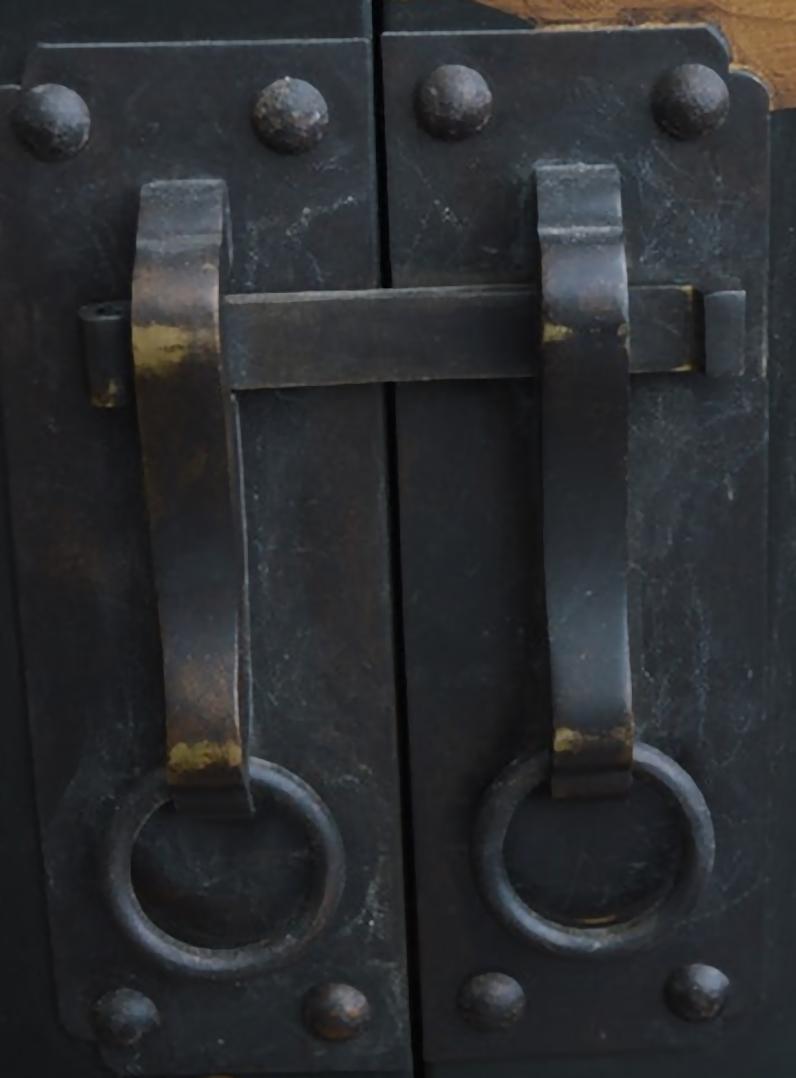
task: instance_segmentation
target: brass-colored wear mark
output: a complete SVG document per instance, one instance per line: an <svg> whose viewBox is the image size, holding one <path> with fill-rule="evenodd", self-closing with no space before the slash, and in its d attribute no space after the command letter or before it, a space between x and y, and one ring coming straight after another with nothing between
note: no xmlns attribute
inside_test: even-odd
<svg viewBox="0 0 796 1078"><path fill-rule="evenodd" d="M234 769L240 767L242 760L242 748L239 742L231 739L221 743L204 740L193 743L179 742L170 747L168 759L168 769L175 775L183 775L204 771L210 768L219 767Z"/></svg>
<svg viewBox="0 0 796 1078"><path fill-rule="evenodd" d="M564 727L556 728L554 736L554 753L560 753L577 754L588 749L596 743L601 742L607 739L631 747L634 741L634 732L632 726L618 725L605 732L591 733Z"/></svg>
<svg viewBox="0 0 796 1078"><path fill-rule="evenodd" d="M563 342L573 337L575 332L571 327L564 325L545 321L543 328L543 342L546 344Z"/></svg>
<svg viewBox="0 0 796 1078"><path fill-rule="evenodd" d="M151 324L134 324L132 328L132 336L136 367L139 372L146 375L162 376L170 374L174 368L196 353L214 350L218 347L218 333L213 329L188 328L180 326L153 323Z"/></svg>

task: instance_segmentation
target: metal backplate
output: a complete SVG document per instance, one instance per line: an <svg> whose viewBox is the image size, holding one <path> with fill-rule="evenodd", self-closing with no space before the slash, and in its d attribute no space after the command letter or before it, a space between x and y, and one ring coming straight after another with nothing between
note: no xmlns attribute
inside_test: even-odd
<svg viewBox="0 0 796 1078"><path fill-rule="evenodd" d="M0 66L3 78L18 77L23 67L28 49L35 43L178 41L246 41L358 37L369 35L372 17L370 0L338 0L333 4L320 5L314 0L238 0L221 5L215 0L169 0L168 5L158 0L138 0L134 8L121 4L109 5L103 0L81 0L80 5L65 5L59 0L7 0L3 5L3 36L0 45Z"/></svg>
<svg viewBox="0 0 796 1078"><path fill-rule="evenodd" d="M377 283L370 49L366 41L39 46L28 59L24 84L63 83L82 94L92 114L88 148L72 160L55 164L35 160L15 139L6 118L18 95L14 86L2 90L1 144L5 213L3 247L16 272L4 275L3 385L25 666L59 1011L71 1034L93 1039L92 1008L99 995L124 986L149 995L160 1010L161 1028L130 1048L103 1048L114 1070L145 1074L403 1070L408 1064L408 1047L382 391L374 386L245 394L239 399L249 545L254 707L251 752L299 774L325 800L342 833L348 868L345 892L333 925L292 964L263 976L223 983L169 972L136 948L113 919L105 890L105 847L110 823L132 783L164 761L161 667L134 408L106 412L92 407L84 380L77 310L82 304L129 296L140 187L151 179L224 179L231 199L233 259L231 291L373 287ZM254 825L191 823L164 811L141 834L133 866L140 899L165 928L195 944L226 947L278 930L304 900L312 855L287 818L264 803ZM309 154L281 156L260 144L249 121L252 102L261 88L285 75L306 79L323 91L331 117L326 139ZM314 1038L301 1022L302 1000L311 987L329 981L351 983L369 996L372 1022L357 1039L334 1043Z"/></svg>
<svg viewBox="0 0 796 1078"><path fill-rule="evenodd" d="M606 961L561 959L534 950L496 923L476 891L470 851L475 813L484 789L513 757L551 744L542 547L539 387L529 381L401 386L396 391L404 615L425 1057L433 1063L491 1059L490 1073L528 1074L527 1063L498 1072L494 1061L548 1056L711 1050L749 1025L766 991L765 877L771 826L769 788L778 733L766 716L767 318L768 99L764 88L748 75L730 71L723 42L707 28L597 31L386 35L383 41L392 269L396 286L523 282L539 290L534 171L539 162L616 164L621 177L630 285L688 285L703 291L747 290L746 374L727 378L667 374L632 377L629 515L631 631L635 708L640 738L672 755L694 776L712 809L718 857L710 891L695 915L649 952ZM542 794L525 803L509 833L505 850L513 883L527 901L560 919L609 918L667 884L681 851L670 808L640 781L627 801L561 804ZM456 143L432 138L418 124L414 106L416 85L441 64L464 64L479 71L492 88L494 117L480 134ZM720 71L730 90L730 115L723 127L699 140L677 141L656 126L649 101L660 75L687 61ZM662 987L674 968L693 961L718 965L732 978L733 994L721 1019L691 1026L666 1010ZM524 1016L509 1028L488 1034L469 1027L456 1003L461 984L476 973L508 973L522 984L528 1000Z"/></svg>

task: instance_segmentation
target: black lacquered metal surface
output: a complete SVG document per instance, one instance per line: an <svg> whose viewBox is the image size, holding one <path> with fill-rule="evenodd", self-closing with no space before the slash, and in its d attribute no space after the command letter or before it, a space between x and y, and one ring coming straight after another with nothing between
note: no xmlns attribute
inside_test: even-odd
<svg viewBox="0 0 796 1078"><path fill-rule="evenodd" d="M247 817L251 812L248 772L248 740L251 723L251 700L246 558L238 413L231 394L221 332L220 306L229 212L226 184L216 179L150 182L142 187L132 288L132 343L135 377L135 395L163 659L165 756L168 776L179 809L211 815Z"/></svg>
<svg viewBox="0 0 796 1078"><path fill-rule="evenodd" d="M697 774L706 766L711 804L718 806L719 862L710 915L680 945L640 969L620 962L597 982L579 968L575 984L557 979L556 966L541 960L521 987L530 1000L521 1023L532 1023L529 1046L516 1043L528 1024L486 1035L464 1024L450 1002L459 996L458 968L435 998L433 986L424 983L428 1055L439 1055L445 1029L468 1057L465 1064L431 1065L431 1074L547 1078L746 1078L763 1070L771 1078L790 1076L792 1058L788 941L793 933L788 828L791 708L792 390L789 362L793 272L789 179L794 131L789 116L775 114L775 259L771 524L767 542L761 522L767 474L762 464L759 416L766 394L760 383L713 386L709 391L685 382L692 372L635 383L631 402L631 635L643 657L641 683L634 687L648 714L650 731ZM47 723L47 740L73 784L47 770L41 819L52 836L57 832L60 798L72 813L93 819L79 796L81 779L63 729L80 728L81 716L66 705L75 693L94 710L90 742L112 759L115 747L94 736L112 717L127 715L138 690L155 703L157 694L147 680L157 667L156 648L142 647L114 629L114 613L134 606L145 591L149 606L134 619L144 641L153 633L130 419L96 414L84 425L71 410L88 400L79 374L82 347L67 329L63 353L56 327L67 324L75 304L122 296L130 255L119 251L126 230L98 227L100 216L70 221L46 205L68 187L67 171L30 194L30 173L9 193L1 235L21 278L38 257L59 258L68 271L85 257L91 289L73 289L71 272L46 282L52 296L66 292L63 308L20 303L19 280L4 279L4 404L14 471L17 557L23 569L23 615L30 626L31 580L39 577L36 620L42 635L34 638L27 679L34 684L32 706L63 721ZM427 740L455 772L461 738L475 741L484 766L464 794L436 764L430 791L415 780L415 800L429 808L417 817L431 847L448 851L435 859L437 894L444 900L450 877L460 878L465 832L441 828L435 810L442 802L467 817L485 785L509 756L494 750L491 735L498 730L502 745L519 745L527 728L511 718L528 706L545 726L544 611L527 612L528 596L541 596L540 582L527 562L529 548L538 566L538 389L524 374L516 383L403 387L405 430L415 407L410 453L404 443L403 466L423 470L427 517L416 532L430 560L421 578L411 573L406 608L411 612L410 646L417 648L418 609L442 662L414 673L413 707L445 679L458 690L451 709L451 698L432 700L423 715ZM353 528L367 550L380 549L380 525L359 512L381 480L364 462L377 459L384 441L378 423L353 432L376 393L338 391L327 412L318 393L254 394L244 405L256 423L267 422L285 448L275 454L275 439L257 438L252 505L259 509L257 545L279 559L276 572L262 581L260 649L277 661L272 632L287 609L317 619L317 595L328 596L324 608L355 602L366 629L350 638L348 699L359 687L355 658L380 636L378 616L367 624L362 589L338 570ZM703 184L687 148L653 142L650 153L627 157L633 177L629 197L655 211L633 232L633 271L655 257L688 251L686 273L670 260L667 281L735 295L741 286L750 288L744 348L737 347L742 330L708 339L718 360L728 360L735 374L750 362L759 374L763 274L754 237L765 214L765 147L760 139L749 144L737 121L743 80L733 79L731 121L718 145L741 147L727 167L745 192L719 209L701 189L689 197L688 184ZM54 1016L44 911L38 898L38 837L29 792L23 706L15 695L16 647L9 631L3 641L8 772L0 789L7 824L3 861L14 886L1 892L5 922L13 926L4 955L9 1006L0 1010L11 1072L16 1061L32 1073L52 1071L81 1078L105 1072L92 1045L63 1033ZM207 40L218 23L244 37L253 26L260 34L317 26L318 35L357 7L340 3L321 13L301 4L210 10L206 4L142 5L135 11L82 5L80 14L46 10L39 2L13 13L13 32L4 37L11 79L21 63L19 28L28 38L163 38L179 31ZM506 280L506 250L512 262L524 248L494 243L470 225L493 210L497 221L519 219L527 168L515 171L505 200L482 161L468 172L477 177L478 206L465 207L439 194L443 172L420 195L407 178L406 214L394 191L393 227L400 237L406 220L416 231L411 240L424 254L404 262L400 279L413 283L436 229L445 259L458 259L458 267L425 261L426 279ZM522 112L522 128L507 141L521 157L528 128L543 126L559 105L583 109L583 101L600 104L573 141L593 138L601 126L647 124L647 81L633 78L617 92L621 72L634 69L637 38L627 53L615 54L610 43L590 52L607 63L594 81L561 77L580 68L573 55L544 76L559 89L538 110ZM726 1010L715 1024L696 1029L667 1012L659 990L676 966L685 969L700 942L701 961L718 962L732 975L732 990ZM440 958L460 958L465 979L499 961L522 980L515 941L503 949L481 906L472 921L445 935L455 903L445 905L447 920L423 927L430 961L444 983ZM532 859L541 850L557 911L565 909L572 863L546 840L551 832L573 834L539 804L521 806L517 828L506 840L510 875L525 896L536 875L518 870L518 848ZM277 700L259 687L260 708L305 714L329 701L324 681L340 674L339 650L317 675L283 678ZM312 467L286 447L297 432L307 444L315 438L327 482L325 497L295 499L287 492ZM577 859L578 888L581 901L603 897L612 861L598 858L602 836L590 833L586 856ZM772 554L770 709L764 730L758 720L764 644L770 638L760 600L765 552ZM631 811L644 817L640 860L658 870L666 834L639 782ZM450 28L465 5L400 4L403 26ZM353 245L337 243L321 262L321 287L359 287L343 263L357 260ZM88 645L66 630L60 610L70 607L70 625L85 617L85 588L106 596ZM309 551L299 541L289 550L270 533L275 503L283 510L280 541L305 529L325 530L333 539L330 549ZM68 357L41 377L24 363L22 342L41 335L42 352ZM69 515L67 495L85 483L84 510L98 515L88 538ZM723 70L721 48L678 45L671 62L698 60ZM273 261L267 281L235 287L288 288L290 257ZM468 43L454 42L427 62L480 62ZM57 685L36 685L36 662L50 664L63 647L64 663ZM755 995L750 970L759 956L772 974L769 994ZM36 507L52 507L53 541L42 543ZM399 82L397 102L421 72L402 67L387 77ZM767 936L757 936L755 914L764 891L770 912ZM309 567L313 585L297 594L290 582L297 566ZM607 849L621 856L624 834L612 815ZM318 288L317 264L295 278L297 288ZM237 1006L238 1017L262 1030L262 1010ZM599 987L621 1020L601 1022ZM560 1028L545 1010L546 1000L563 998ZM97 691L97 671L110 671L117 691ZM473 28L501 15L472 5ZM729 214L737 227L731 256L722 238ZM447 617L435 622L429 594L443 596ZM473 261L495 256L483 277L466 274ZM586 1043L578 1056L554 1056L581 1035ZM82 948L94 942L76 931L80 916L69 916L70 930ZM776 806L776 826L763 824L765 800ZM159 759L154 736L138 767ZM10 623L14 614L10 586L0 594ZM107 796L92 783L86 785L93 806ZM483 544L484 559L466 562L474 542ZM65 249L61 257L53 249L53 237L64 229ZM638 872L636 864L621 871L620 889ZM131 85L144 87L143 76L126 83L119 72L126 102ZM505 1034L513 1057L497 1063ZM414 533L404 522L404 544L411 555ZM594 1014L593 1027L571 1021L578 1014ZM677 1057L659 1050L663 1043L685 1048ZM105 173L118 183L118 154ZM292 477L274 494L272 476ZM532 272L521 256L510 272ZM283 760L292 753L289 733L282 741ZM530 488L531 503L521 504L517 491ZM352 436L350 452L339 452L343 436ZM542 840L530 827L539 812ZM71 858L89 876L93 869L80 858ZM682 181L684 197L666 197ZM522 65L526 86L535 65ZM283 243L300 260L283 228ZM767 847L776 846L776 857L766 862ZM90 182L81 190L91 208ZM732 300L734 326L743 324ZM305 195L295 184L296 208ZM334 723L335 704L323 715ZM711 269L699 259L711 251ZM364 486L347 486L355 474ZM122 742L124 723L113 726Z"/></svg>
<svg viewBox="0 0 796 1078"><path fill-rule="evenodd" d="M346 41L41 48L29 58L25 80L78 86L92 113L92 137L83 152L48 172L2 124L2 168L20 209L6 229L24 228L24 262L9 289L8 347L3 388L10 454L27 685L59 1018L72 1038L94 1041L94 1002L109 991L132 985L157 1005L161 1025L133 1051L104 1042L102 1070L135 1068L141 1073L225 1073L290 1070L393 1071L406 1067L409 1051L395 727L382 391L376 386L255 395L240 406L249 559L252 651L256 660L251 751L300 776L329 805L351 862L341 902L329 926L291 965L222 987L168 974L118 926L101 884L100 863L115 807L138 776L162 765L164 746L161 654L134 409L97 409L86 392L79 308L110 296L129 299L140 187L150 179L204 177L227 182L232 222L231 290L354 288L377 285L370 57L367 41ZM221 843L218 831L156 815L134 851L140 896L171 930L202 939L209 923L212 947L279 934L311 892L312 858L289 813L276 809L261 820L271 873L241 831ZM288 71L322 88L332 118L325 140L305 156L280 155L262 145L251 126L251 104L262 87ZM314 984L353 983L369 1000L373 1018L361 1036L341 1044L318 1040L303 1026L301 1001ZM93 1048L83 1074L101 1066ZM14 88L3 92L4 110L14 106Z"/></svg>
<svg viewBox="0 0 796 1078"><path fill-rule="evenodd" d="M538 224L542 282L542 451L545 600L548 623L553 730L553 795L561 797L600 797L625 793L630 786L634 733L628 627L627 562L628 437L632 327L630 317L620 175L615 165L541 165L536 172Z"/></svg>
<svg viewBox="0 0 796 1078"><path fill-rule="evenodd" d="M527 345L540 334L539 298L520 286L473 286L467 287L248 294L222 297L225 358L233 391L370 383L538 377L541 357ZM690 286L637 287L630 290L630 309L636 347L630 361L632 373L689 373L705 366L701 299ZM131 396L132 361L130 354L129 305L119 302L85 307L80 313L84 326L84 353L93 404L97 407L125 407Z"/></svg>
<svg viewBox="0 0 796 1078"><path fill-rule="evenodd" d="M727 54L709 30L612 31L596 38L578 33L398 34L384 38L391 252L396 286L523 282L538 293L540 268L533 173L544 162L614 163L621 176L629 282L631 286L688 284L704 292L746 290L745 376L713 379L697 374L630 379L628 536L630 637L634 698L640 736L682 765L699 786L715 818L717 860L701 910L648 953L608 963L568 963L519 944L481 900L469 858L473 821L483 792L512 757L550 746L552 726L542 565L541 395L528 381L398 387L396 396L407 687L416 859L425 1053L446 1077L463 1061L481 1059L495 1074L577 1066L550 1056L595 1056L676 1048L696 1053L717 1044L727 1024L764 1006L765 896L769 724L765 698L767 402L765 361L768 168L766 94L752 78L727 72ZM612 807L547 802L545 792L521 807L506 839L508 875L524 901L557 920L622 915L668 883L681 851L673 817L638 782L627 801ZM689 60L709 65L727 80L732 102L727 122L699 143L672 140L656 124L648 98L663 69ZM454 145L429 137L406 104L417 84L442 63L479 69L494 94L493 118L480 134ZM720 1021L699 1029L672 1020L659 995L671 967L703 960L731 972L734 990ZM516 979L535 1000L523 1019L496 1036L475 1035L451 1005L465 979L482 970L500 971Z"/></svg>

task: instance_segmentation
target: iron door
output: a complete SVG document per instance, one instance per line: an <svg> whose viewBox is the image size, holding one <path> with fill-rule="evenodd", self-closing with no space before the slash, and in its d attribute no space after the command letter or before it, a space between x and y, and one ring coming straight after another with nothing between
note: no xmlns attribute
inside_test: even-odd
<svg viewBox="0 0 796 1078"><path fill-rule="evenodd" d="M643 13L564 24L535 0L414 0L158 5L70 10L45 0L7 10L0 107L2 369L4 666L7 715L3 912L9 931L1 1020L11 1075L346 1074L587 1078L789 1075L792 1071L792 609L794 404L791 353L793 111L786 68L746 70L757 37L742 13L717 23Z"/></svg>

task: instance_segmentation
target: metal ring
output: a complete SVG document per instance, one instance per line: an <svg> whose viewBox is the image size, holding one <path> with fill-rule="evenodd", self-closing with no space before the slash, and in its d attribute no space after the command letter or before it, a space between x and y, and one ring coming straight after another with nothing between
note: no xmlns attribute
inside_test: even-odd
<svg viewBox="0 0 796 1078"><path fill-rule="evenodd" d="M345 855L341 835L332 814L316 792L299 777L271 762L253 758L249 761L253 792L267 794L271 800L291 813L303 826L316 862L313 887L304 913L282 936L232 948L212 948L196 946L177 939L164 931L146 915L134 890L131 874L131 861L134 845L144 825L157 810L172 799L164 768L146 776L119 810L112 826L107 856L107 879L111 904L122 928L149 955L170 968L185 973L219 979L250 976L282 965L294 957L329 924L339 904L345 881Z"/></svg>
<svg viewBox="0 0 796 1078"><path fill-rule="evenodd" d="M696 783L674 760L649 745L637 744L634 750L634 763L638 772L651 779L672 797L683 827L685 847L680 869L670 890L638 915L606 926L592 927L571 926L551 920L529 907L519 895L509 878L504 857L504 844L508 829L518 807L527 796L550 777L550 753L542 752L513 762L489 787L480 806L475 831L473 850L475 871L483 897L493 912L505 926L533 945L561 955L578 956L606 956L632 952L649 946L678 923L700 898L711 875L715 858L715 834L709 809Z"/></svg>

